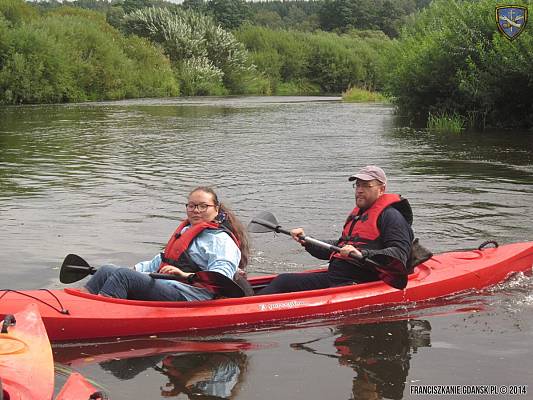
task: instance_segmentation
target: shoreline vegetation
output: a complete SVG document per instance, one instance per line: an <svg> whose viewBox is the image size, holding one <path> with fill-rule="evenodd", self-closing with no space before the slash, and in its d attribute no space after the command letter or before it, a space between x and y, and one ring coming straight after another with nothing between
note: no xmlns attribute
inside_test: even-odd
<svg viewBox="0 0 533 400"><path fill-rule="evenodd" d="M533 36L527 28L516 40L509 41L498 30L493 16L497 0L462 0L337 0L246 2L242 0L186 0L180 5L160 0L78 0L62 4L56 0L32 2L21 0L0 0L0 105L80 102L134 98L216 95L341 95L345 102L384 102L393 104L399 114L413 121L425 123L431 132L460 132L471 127L533 128ZM530 6L532 0L522 0L514 3Z"/></svg>
<svg viewBox="0 0 533 400"><path fill-rule="evenodd" d="M368 102L385 103L387 104L392 103L391 99L380 93L362 88L354 87L350 87L346 91L342 93L342 97L343 101L348 102L364 103Z"/></svg>
<svg viewBox="0 0 533 400"><path fill-rule="evenodd" d="M453 134L460 134L464 130L465 126L465 120L461 116L456 114L450 115L442 114L444 115L437 115L429 114L427 122L427 128L429 133L444 134L450 133Z"/></svg>

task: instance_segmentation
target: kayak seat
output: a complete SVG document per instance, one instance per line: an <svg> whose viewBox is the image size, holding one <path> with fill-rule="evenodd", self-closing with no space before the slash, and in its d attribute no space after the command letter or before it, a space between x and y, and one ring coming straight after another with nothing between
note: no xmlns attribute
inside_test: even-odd
<svg viewBox="0 0 533 400"><path fill-rule="evenodd" d="M407 264L407 268L410 276L414 272L414 268L418 265L426 261L432 257L433 253L429 250L420 244L419 239L415 238L412 243L411 252Z"/></svg>

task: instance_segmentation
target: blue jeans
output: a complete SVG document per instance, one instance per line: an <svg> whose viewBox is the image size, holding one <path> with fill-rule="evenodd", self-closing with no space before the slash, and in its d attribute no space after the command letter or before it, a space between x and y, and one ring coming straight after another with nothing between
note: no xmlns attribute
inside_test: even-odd
<svg viewBox="0 0 533 400"><path fill-rule="evenodd" d="M109 297L128 299L141 300L170 301L186 301L186 299L181 293L178 288L168 284L161 280L153 279L147 274L139 272L129 268L122 267L118 267L111 265L106 265L99 268L92 278L89 280L85 286L88 291L93 294L100 294Z"/></svg>

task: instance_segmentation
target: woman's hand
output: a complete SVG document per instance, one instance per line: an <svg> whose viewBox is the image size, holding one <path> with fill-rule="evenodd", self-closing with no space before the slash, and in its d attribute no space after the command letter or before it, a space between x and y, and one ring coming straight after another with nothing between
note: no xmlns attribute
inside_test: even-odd
<svg viewBox="0 0 533 400"><path fill-rule="evenodd" d="M165 274L173 275L177 275L183 277L183 278L187 278L192 273L186 273L184 272L180 269L174 266L170 265L166 265L161 268L159 272Z"/></svg>

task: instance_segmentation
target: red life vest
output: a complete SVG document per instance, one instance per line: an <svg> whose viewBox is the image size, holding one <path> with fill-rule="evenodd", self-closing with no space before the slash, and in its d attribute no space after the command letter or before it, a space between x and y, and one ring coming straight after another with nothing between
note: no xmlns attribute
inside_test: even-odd
<svg viewBox="0 0 533 400"><path fill-rule="evenodd" d="M393 206L399 210L410 224L412 221L412 211L406 199L402 199L398 194L382 194L370 208L362 212L358 207L354 208L346 220L341 237L337 245L340 247L347 245L351 245L357 248L362 248L377 249L381 248L380 237L380 232L378 226L378 221L379 217L386 207ZM342 256L338 253L333 253L331 257L350 259Z"/></svg>
<svg viewBox="0 0 533 400"><path fill-rule="evenodd" d="M229 234L238 247L240 247L240 243L231 230L223 223L222 224L215 222L203 222L190 226L186 231L182 233L183 229L190 224L188 220L184 220L178 227L172 235L166 245L163 253L161 253L162 261L159 269L166 265L172 265L178 267L185 272L196 272L200 269L190 258L187 253L187 251L194 239L206 229L221 230Z"/></svg>

